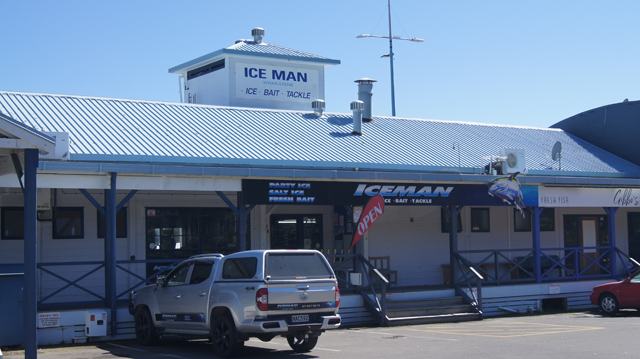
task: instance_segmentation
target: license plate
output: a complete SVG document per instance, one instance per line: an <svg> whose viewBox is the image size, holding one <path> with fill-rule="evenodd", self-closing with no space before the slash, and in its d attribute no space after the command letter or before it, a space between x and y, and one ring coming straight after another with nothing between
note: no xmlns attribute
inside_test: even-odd
<svg viewBox="0 0 640 359"><path fill-rule="evenodd" d="M292 321L293 323L297 323L308 322L309 320L309 315L292 315Z"/></svg>

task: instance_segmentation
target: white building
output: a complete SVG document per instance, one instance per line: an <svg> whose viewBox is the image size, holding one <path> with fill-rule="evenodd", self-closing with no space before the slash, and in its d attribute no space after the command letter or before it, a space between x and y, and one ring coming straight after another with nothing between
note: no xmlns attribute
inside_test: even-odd
<svg viewBox="0 0 640 359"><path fill-rule="evenodd" d="M37 132L68 133L69 154L41 158L37 172L38 216L36 235L38 313L60 313L59 320L38 330L38 343L69 342L84 335L84 310L74 308L90 306L108 312L109 336L131 336L131 319L124 305L129 291L152 279L158 271L194 254L268 248L315 248L327 254L344 280L349 272L362 272L366 288L369 274L348 251L357 221L354 217L371 196L380 193L385 198L386 210L354 248L363 258L388 257L391 299L467 296L477 287L467 285L471 266L486 278L483 309L471 295L473 318L501 313L499 306L517 310L537 309L561 301L566 308L588 308L588 293L595 284L628 274L630 227L640 218L637 201L640 170L638 166L559 129L550 129L364 115L371 109L371 79L358 82L364 103L353 103L354 113L323 113L324 69L340 62L262 42L261 30L254 29L254 38L169 69L182 76L184 104L0 91L1 130L17 122ZM24 264L25 246L23 193L10 156L25 147L6 142L0 187L0 270ZM365 310L366 294L361 296L348 281L344 281L343 322L359 323L376 319ZM489 191L491 184L514 184L519 180L520 201L503 193L512 187ZM562 143L561 162L551 156L555 143Z"/></svg>

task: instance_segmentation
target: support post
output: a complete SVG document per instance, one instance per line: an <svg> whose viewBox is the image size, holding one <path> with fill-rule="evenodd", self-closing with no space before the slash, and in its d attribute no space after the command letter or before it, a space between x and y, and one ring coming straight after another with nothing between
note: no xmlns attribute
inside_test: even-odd
<svg viewBox="0 0 640 359"><path fill-rule="evenodd" d="M530 212L532 215L532 228L533 260L533 267L536 283L542 283L541 260L541 256L540 231L540 215L544 208L538 207L531 207Z"/></svg>
<svg viewBox="0 0 640 359"><path fill-rule="evenodd" d="M445 211L450 217L449 238L450 264L450 286L455 289L456 279L456 268L458 249L457 231L458 223L458 216L461 212L462 206L447 206L449 207L444 207Z"/></svg>
<svg viewBox="0 0 640 359"><path fill-rule="evenodd" d="M239 248L238 246L239 251L246 251L247 249L246 238L247 240L247 216L248 214L247 209L244 203L243 193L241 191L237 193L237 201L239 221L238 239L239 243Z"/></svg>
<svg viewBox="0 0 640 359"><path fill-rule="evenodd" d="M110 181L110 189L105 190L105 222L106 226L105 237L105 293L106 305L110 310L110 327L112 336L117 335L116 323L117 325L117 315L116 317L117 305L116 273L116 189L117 173L112 171Z"/></svg>
<svg viewBox="0 0 640 359"><path fill-rule="evenodd" d="M605 207L604 209L608 216L608 232L610 251L610 270L612 278L616 278L617 274L616 249L617 248L616 241L616 234L615 227L616 223L615 220L615 216L619 208L615 207Z"/></svg>
<svg viewBox="0 0 640 359"><path fill-rule="evenodd" d="M230 208L238 217L238 224L236 230L238 238L238 244L236 247L239 251L243 251L247 250L246 242L247 236L247 219L251 211L255 208L255 204L248 207L246 207L244 203L243 192L237 192L237 208L222 191L215 191L218 195Z"/></svg>
<svg viewBox="0 0 640 359"><path fill-rule="evenodd" d="M37 277L36 273L37 267L37 176L38 159L39 153L37 149L26 149L24 157L24 188L24 280L24 316L25 320L24 333L25 359L33 359L37 358Z"/></svg>

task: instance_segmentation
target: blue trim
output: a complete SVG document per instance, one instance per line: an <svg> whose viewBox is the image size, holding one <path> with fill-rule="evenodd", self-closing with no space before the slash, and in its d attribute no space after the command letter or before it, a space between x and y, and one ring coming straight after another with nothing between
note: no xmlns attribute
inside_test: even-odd
<svg viewBox="0 0 640 359"><path fill-rule="evenodd" d="M24 275L23 279L24 283L24 345L26 358L37 358L37 277L36 273L37 263L37 171L39 157L39 151L36 149L26 149L24 155L24 185L25 189L24 194Z"/></svg>
<svg viewBox="0 0 640 359"><path fill-rule="evenodd" d="M304 178L370 180L410 180L440 182L444 181L465 182L487 183L496 178L496 176L464 173L391 172L373 171L363 171L328 169L286 169L234 167L205 167L193 165L169 165L114 163L51 161L42 161L38 169L42 171L67 171L105 173L114 172L123 173L219 176L245 177ZM517 177L521 183L536 184L557 184L598 186L602 185L613 186L640 186L640 178L625 178L617 177L613 178L585 177L549 177L532 175Z"/></svg>
<svg viewBox="0 0 640 359"><path fill-rule="evenodd" d="M137 190L133 190L129 192L129 193L116 207L116 213L122 209L137 192Z"/></svg>
<svg viewBox="0 0 640 359"><path fill-rule="evenodd" d="M488 178L496 179L495 176L484 175L484 171L479 168L469 167L465 168L441 166L406 165L376 163L344 162L252 159L232 158L215 158L164 156L112 155L87 155L71 154L71 162L103 162L101 166L108 166L121 165L121 163L143 163L193 165L214 165L239 167L243 166L268 169L284 167L288 169L313 170L318 169L345 170L352 170L352 178L362 178L363 174L355 172L375 171L396 172L403 172L455 174L482 174ZM519 176L518 180L523 183L530 182L529 178L545 178L544 183L578 183L574 177L583 178L599 178L588 183L593 184L611 185L612 178L637 178L640 173L630 172L591 172L569 171L531 171L524 175ZM199 175L198 170L192 170L189 174ZM554 182L549 181L549 178L557 178ZM534 183L540 183L536 179Z"/></svg>
<svg viewBox="0 0 640 359"><path fill-rule="evenodd" d="M102 207L88 191L84 189L79 189L79 190L94 206L102 215L106 215L104 207Z"/></svg>
<svg viewBox="0 0 640 359"><path fill-rule="evenodd" d="M240 211L228 198L222 191L216 191L217 194L228 206L236 215L240 215Z"/></svg>

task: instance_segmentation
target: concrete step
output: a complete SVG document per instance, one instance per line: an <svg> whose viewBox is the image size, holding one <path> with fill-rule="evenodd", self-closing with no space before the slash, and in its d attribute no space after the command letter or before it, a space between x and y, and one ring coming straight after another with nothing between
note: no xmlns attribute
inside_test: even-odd
<svg viewBox="0 0 640 359"><path fill-rule="evenodd" d="M445 297L441 298L420 299L410 300L390 300L386 302L387 310L422 308L431 307L451 306L462 305L464 304L462 297Z"/></svg>
<svg viewBox="0 0 640 359"><path fill-rule="evenodd" d="M451 313L453 314L439 315L417 316L408 317L388 318L389 326L417 325L422 324L445 323L472 321L482 320L482 314L476 313Z"/></svg>
<svg viewBox="0 0 640 359"><path fill-rule="evenodd" d="M417 307L397 309L387 309L386 313L388 318L416 317L444 315L466 313L473 313L473 309L470 305L461 304L457 305L434 306L426 307Z"/></svg>

